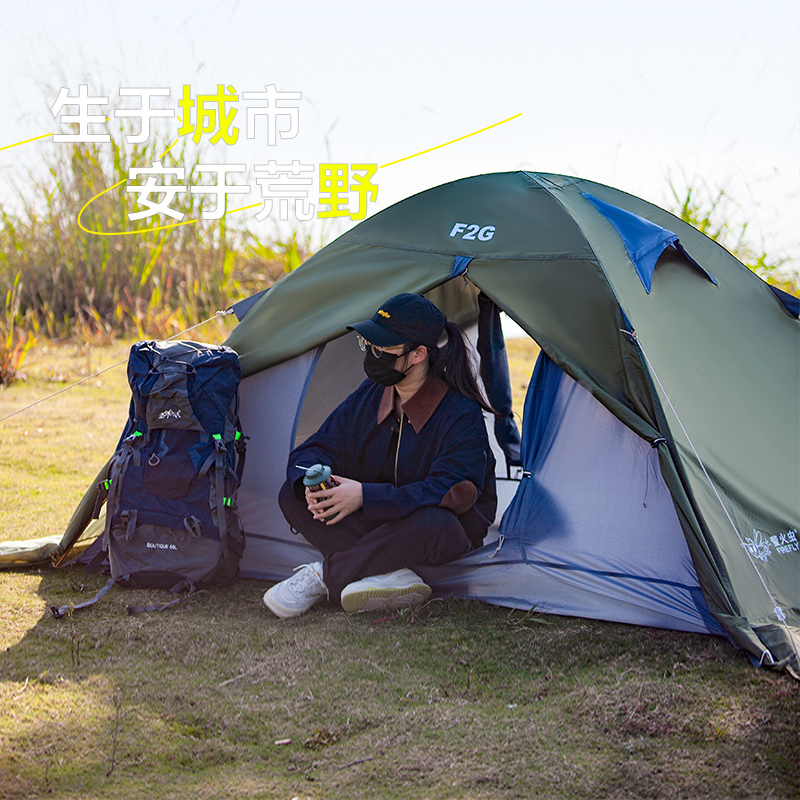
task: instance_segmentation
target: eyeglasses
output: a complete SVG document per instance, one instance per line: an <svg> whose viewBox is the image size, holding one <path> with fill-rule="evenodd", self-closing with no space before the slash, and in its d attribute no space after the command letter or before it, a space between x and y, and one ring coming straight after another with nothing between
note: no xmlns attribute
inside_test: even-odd
<svg viewBox="0 0 800 800"><path fill-rule="evenodd" d="M366 352L368 348L375 358L379 358L384 351L388 349L373 344L369 342L361 335L357 333L357 339L359 347L362 352ZM404 344L402 352L397 354L391 353L391 355L403 355L411 350Z"/></svg>

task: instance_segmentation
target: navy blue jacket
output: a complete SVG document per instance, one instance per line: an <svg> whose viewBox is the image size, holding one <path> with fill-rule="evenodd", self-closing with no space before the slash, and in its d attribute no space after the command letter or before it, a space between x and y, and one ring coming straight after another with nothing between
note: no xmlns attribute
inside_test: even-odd
<svg viewBox="0 0 800 800"><path fill-rule="evenodd" d="M403 405L398 434L399 441L392 483L376 482L390 449L393 426L398 427L393 417L394 391L368 379L330 415L319 430L290 454L287 476L300 495L302 484L298 484L304 473L295 465L308 466L318 463L331 465L333 473L361 482L363 486L363 514L365 523L371 527L402 517L421 507L439 506L454 512L474 546L480 545L496 513L495 460L489 444L482 410L476 402L454 391L438 378L430 377L419 391Z"/></svg>

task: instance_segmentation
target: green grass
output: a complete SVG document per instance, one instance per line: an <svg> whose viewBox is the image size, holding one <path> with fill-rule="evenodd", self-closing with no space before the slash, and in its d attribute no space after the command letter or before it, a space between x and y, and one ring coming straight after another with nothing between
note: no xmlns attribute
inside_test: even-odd
<svg viewBox="0 0 800 800"><path fill-rule="evenodd" d="M800 272L797 265L785 258L773 256L764 249L763 244L754 243L748 222L730 222L741 217L741 207L725 188L712 188L696 177L679 190L671 179L669 183L673 201L669 209L681 219L722 245L745 265L767 282L790 294L800 297Z"/></svg>
<svg viewBox="0 0 800 800"><path fill-rule="evenodd" d="M196 596L187 607L144 618L125 615L124 603L150 601L156 593L119 590L87 614L58 622L48 617L47 604L76 598L79 582L93 592L102 582L72 569L4 579L2 597L8 621L0 670L4 716L0 723L2 796L116 797L170 797L182 790L196 797L659 797L795 797L797 789L797 686L788 679L755 671L721 639L513 612L476 602L436 601L413 613L349 615L326 606L294 621L269 618L259 600L263 586L249 581Z"/></svg>
<svg viewBox="0 0 800 800"><path fill-rule="evenodd" d="M189 604L157 614L129 617L124 606L163 600L164 593L115 589L92 609L57 622L48 606L87 599L105 579L71 567L0 573L0 798L386 798L796 798L800 792L800 683L754 668L725 639L509 610L482 603L445 599L403 612L349 615L325 604L299 619L277 621L262 606L263 583L250 581L196 594ZM0 473L4 540L60 532L82 493L115 445L128 406L123 367L101 376L101 386L76 390L0 424ZM31 353L29 382L0 390L0 416L59 385L48 380L49 373L72 377L125 356L125 346L108 350L63 348ZM529 371L521 343L510 357ZM529 379L512 366L515 384Z"/></svg>

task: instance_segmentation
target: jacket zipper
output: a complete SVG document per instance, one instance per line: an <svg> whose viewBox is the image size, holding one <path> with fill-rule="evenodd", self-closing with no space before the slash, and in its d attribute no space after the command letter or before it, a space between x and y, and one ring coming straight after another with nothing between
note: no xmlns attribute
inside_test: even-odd
<svg viewBox="0 0 800 800"><path fill-rule="evenodd" d="M402 434L403 422L404 415L401 410L396 449L394 465L394 484L396 488L398 484L398 464L400 443Z"/></svg>

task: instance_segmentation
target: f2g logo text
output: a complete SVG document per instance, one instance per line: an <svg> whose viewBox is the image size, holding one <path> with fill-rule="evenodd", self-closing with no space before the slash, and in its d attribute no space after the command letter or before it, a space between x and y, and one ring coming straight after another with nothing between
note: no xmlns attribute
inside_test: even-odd
<svg viewBox="0 0 800 800"><path fill-rule="evenodd" d="M477 224L470 224L459 222L454 224L449 236L454 238L458 236L464 240L473 240L488 241L492 239L496 230L495 226L491 225L481 226Z"/></svg>

